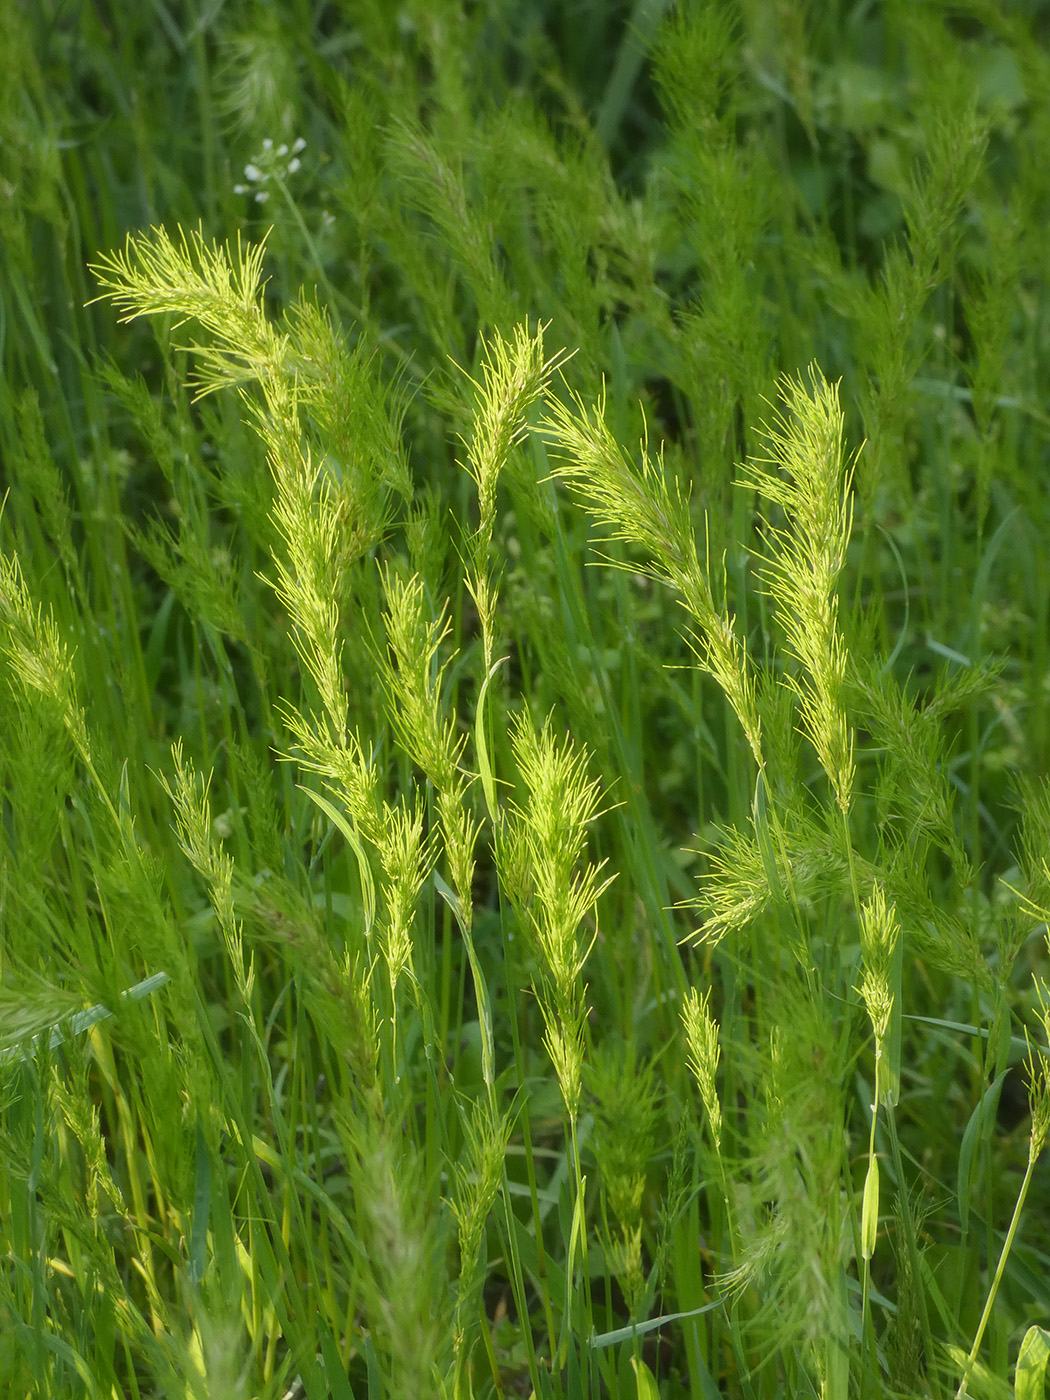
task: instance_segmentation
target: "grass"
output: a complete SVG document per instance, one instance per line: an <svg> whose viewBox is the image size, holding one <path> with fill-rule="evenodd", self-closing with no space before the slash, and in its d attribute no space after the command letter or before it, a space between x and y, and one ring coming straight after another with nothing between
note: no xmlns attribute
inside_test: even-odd
<svg viewBox="0 0 1050 1400"><path fill-rule="evenodd" d="M984 1397L1041 1395L1050 1339L1047 1245L1050 599L1046 386L1049 34L1038 8L773 6L254 5L124 6L0 6L0 776L0 1314L0 1391L13 1396L348 1397Z"/></svg>

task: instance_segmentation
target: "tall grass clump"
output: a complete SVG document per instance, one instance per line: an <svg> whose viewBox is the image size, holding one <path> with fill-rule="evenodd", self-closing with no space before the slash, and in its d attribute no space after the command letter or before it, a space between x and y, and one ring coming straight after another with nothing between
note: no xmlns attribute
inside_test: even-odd
<svg viewBox="0 0 1050 1400"><path fill-rule="evenodd" d="M1050 1120L1050 594L1045 341L1050 55L1040 15L976 5L809 9L734 2L603 7L428 4L81 8L0 6L0 1235L0 1393L44 1397L559 1397L1037 1397L1050 1351L1045 1151Z"/></svg>

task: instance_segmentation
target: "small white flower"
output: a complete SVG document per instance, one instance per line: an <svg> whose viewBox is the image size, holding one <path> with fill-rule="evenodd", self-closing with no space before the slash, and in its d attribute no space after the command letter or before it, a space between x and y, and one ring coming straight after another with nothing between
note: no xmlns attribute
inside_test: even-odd
<svg viewBox="0 0 1050 1400"><path fill-rule="evenodd" d="M322 211L322 223L324 227L331 227L335 222L335 217L326 209Z"/></svg>
<svg viewBox="0 0 1050 1400"><path fill-rule="evenodd" d="M244 175L249 184L234 185L234 192L238 194L252 193L248 185L265 185L271 180L293 175L301 169L302 164L297 154L307 147L307 141L299 136L290 147L285 141L275 148L273 138L266 138L262 141L260 151L244 168ZM265 203L269 194L261 192L254 195L257 203Z"/></svg>
<svg viewBox="0 0 1050 1400"><path fill-rule="evenodd" d="M269 192L265 191L260 191L255 194L255 202L259 204L265 203L270 197Z"/></svg>

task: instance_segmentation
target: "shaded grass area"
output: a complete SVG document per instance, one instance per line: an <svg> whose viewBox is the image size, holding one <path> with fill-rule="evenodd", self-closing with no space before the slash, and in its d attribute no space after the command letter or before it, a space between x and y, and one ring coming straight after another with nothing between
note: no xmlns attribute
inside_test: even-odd
<svg viewBox="0 0 1050 1400"><path fill-rule="evenodd" d="M0 772L1 1381L11 1395L361 1396L1000 1395L1042 1375L1048 1326L1045 1180L1050 699L1046 319L1050 47L1039 7L664 5L67 5L0 7L0 538Z"/></svg>

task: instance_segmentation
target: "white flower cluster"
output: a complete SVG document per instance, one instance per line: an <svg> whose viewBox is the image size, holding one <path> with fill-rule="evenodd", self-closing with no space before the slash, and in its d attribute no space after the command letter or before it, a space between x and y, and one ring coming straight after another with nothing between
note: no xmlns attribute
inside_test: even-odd
<svg viewBox="0 0 1050 1400"><path fill-rule="evenodd" d="M244 175L248 183L234 185L234 192L240 195L253 193L253 186L264 186L273 178L281 179L298 171L301 165L299 154L307 145L306 139L299 137L290 147L286 142L275 147L271 138L263 140L261 151L244 168ZM254 202L261 204L269 199L270 192L263 188L254 190Z"/></svg>

